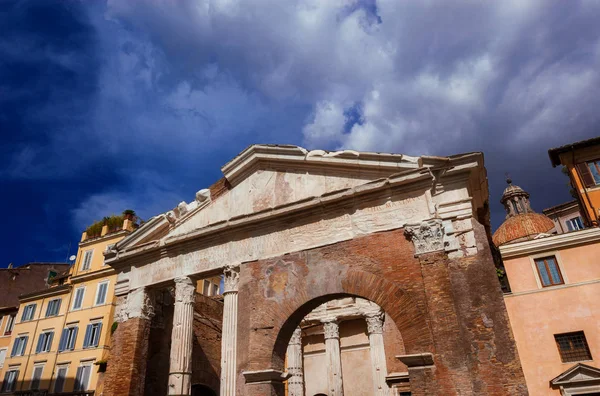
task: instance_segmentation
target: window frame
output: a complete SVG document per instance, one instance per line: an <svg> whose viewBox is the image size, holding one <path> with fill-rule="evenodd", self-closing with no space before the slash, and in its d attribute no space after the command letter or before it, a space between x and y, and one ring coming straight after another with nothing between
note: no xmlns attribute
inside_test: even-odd
<svg viewBox="0 0 600 396"><path fill-rule="evenodd" d="M105 305L107 300L110 283L109 279L108 280L102 281L97 284L96 293L94 299L94 306L98 306ZM101 285L106 285L106 291L104 295L104 301L100 303L98 303L98 299L100 291Z"/></svg>
<svg viewBox="0 0 600 396"><path fill-rule="evenodd" d="M577 331L568 332L564 333L554 334L555 343L562 363L565 364L569 364L581 362L592 361L593 357L587 339L583 330L579 330ZM562 352L567 353L570 351L564 351L561 349L558 337L578 336L581 335L583 339L584 347L584 352L587 352L587 358L583 360L573 359L569 361L568 356L564 356ZM572 344L572 341L569 342Z"/></svg>
<svg viewBox="0 0 600 396"><path fill-rule="evenodd" d="M62 298L56 298L49 301L46 308L45 318L58 316L60 314L60 310L62 303ZM50 311L51 303L58 301L58 306L55 314L50 314L49 309Z"/></svg>
<svg viewBox="0 0 600 396"><path fill-rule="evenodd" d="M586 228L584 226L582 217L578 215L565 221L567 228L569 232L582 230Z"/></svg>
<svg viewBox="0 0 600 396"><path fill-rule="evenodd" d="M23 309L21 317L21 322L26 322L34 320L37 303L30 303L32 304L27 304ZM33 307L33 309L31 311L31 317L26 319L25 316L25 315L29 307Z"/></svg>
<svg viewBox="0 0 600 396"><path fill-rule="evenodd" d="M30 384L30 390L39 390L40 385L43 377L43 372L45 367L45 363L35 363L32 368L32 374ZM37 380L37 384L35 384L35 373L37 368L41 368L41 371L40 376ZM38 386L34 387L34 384Z"/></svg>
<svg viewBox="0 0 600 396"><path fill-rule="evenodd" d="M6 322L5 329L3 335L5 336L9 336L11 335L13 330L14 330L14 326L16 321L16 318L17 314L11 314L13 315L8 315L8 318ZM10 325L10 330L9 328Z"/></svg>
<svg viewBox="0 0 600 396"><path fill-rule="evenodd" d="M84 298L85 298L86 286L80 286L75 289L74 293L73 302L71 307L71 311L81 310L83 308ZM75 307L75 305L77 301L77 294L79 290L82 290L81 304L79 307Z"/></svg>
<svg viewBox="0 0 600 396"><path fill-rule="evenodd" d="M64 392L65 384L68 377L69 366L69 362L64 364L57 364L57 366L56 373L57 371L56 377L54 381L53 390L54 393L60 393ZM57 390L57 386L59 378L59 374L62 369L66 370L65 371L64 377L62 379L61 388Z"/></svg>
<svg viewBox="0 0 600 396"><path fill-rule="evenodd" d="M592 178L595 182L595 186L600 186L600 180L596 180L592 171L591 166L593 166L596 168L596 172L600 175L600 159L597 159L593 160L585 161L586 165L587 165Z"/></svg>
<svg viewBox="0 0 600 396"><path fill-rule="evenodd" d="M100 341L102 330L103 325L102 320L94 320L89 323L86 327L86 331L84 337L83 349L87 349L96 348L100 345Z"/></svg>
<svg viewBox="0 0 600 396"><path fill-rule="evenodd" d="M2 383L2 387L0 389L0 393L11 393L15 391L16 389L16 385L19 379L20 370L20 366L12 367L12 368L9 366L8 370L5 371ZM5 385L9 383L10 382L6 381L8 375L8 374L12 372L16 373L12 383L11 384L11 388L9 388Z"/></svg>
<svg viewBox="0 0 600 396"><path fill-rule="evenodd" d="M47 353L51 352L51 349L53 341L54 333L55 333L54 329L47 329L49 330L44 330L39 334L38 338L38 342L36 345L36 349L35 353ZM44 344L47 344L47 349L45 348L41 348L39 352L37 350L40 343L42 339L42 337L45 337L44 342Z"/></svg>
<svg viewBox="0 0 600 396"><path fill-rule="evenodd" d="M21 334L16 336L13 343L13 351L11 351L11 356L9 357L16 357L25 356L25 351L27 346L29 335L27 334ZM17 348L17 342L22 339L24 339L22 346L23 347L18 349L22 349L22 351L19 355L19 352Z"/></svg>
<svg viewBox="0 0 600 396"><path fill-rule="evenodd" d="M556 251L548 251L545 252L529 256L531 266L538 289L544 289L563 286L569 284L569 280L562 263L560 252ZM560 275L564 283L554 285L544 286L542 282L541 275L537 267L536 260L542 258L554 256Z"/></svg>
<svg viewBox="0 0 600 396"><path fill-rule="evenodd" d="M68 325L63 328L59 342L58 352L74 351L77 339L78 331L78 324L71 324L73 325ZM66 336L64 349L61 349L60 350L65 331L69 331L69 334ZM72 347L69 345L72 344Z"/></svg>
<svg viewBox="0 0 600 396"><path fill-rule="evenodd" d="M94 253L94 249L90 249L83 252L82 261L80 269L81 272L90 270L92 266L93 255ZM89 265L86 269L86 258L89 254Z"/></svg>
<svg viewBox="0 0 600 396"><path fill-rule="evenodd" d="M75 392L84 392L88 390L92 375L92 367L95 361L91 360L89 361L80 362L78 369L75 376L74 391ZM82 369L81 373L83 374L83 370L88 367L89 371L87 380L87 384L84 385L86 386L82 386L81 380L77 378L77 373L78 375L80 367Z"/></svg>
<svg viewBox="0 0 600 396"><path fill-rule="evenodd" d="M5 347L1 348L0 347L0 352L3 351L5 352L4 357L4 359L0 361L0 368L1 370L4 366L4 362L5 363L7 357L9 357L8 350L8 346Z"/></svg>

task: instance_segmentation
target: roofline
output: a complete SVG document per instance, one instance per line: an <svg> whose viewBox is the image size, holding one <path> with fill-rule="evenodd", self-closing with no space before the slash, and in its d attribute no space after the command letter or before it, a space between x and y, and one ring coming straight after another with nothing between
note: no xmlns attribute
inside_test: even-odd
<svg viewBox="0 0 600 396"><path fill-rule="evenodd" d="M549 149L548 154L551 161L553 168L561 164L560 158L560 154L574 150L600 144L600 137L596 137L589 139L585 140L576 142L558 147Z"/></svg>
<svg viewBox="0 0 600 396"><path fill-rule="evenodd" d="M42 297L48 297L62 294L67 293L71 290L71 284L64 285L53 287L32 292L19 295L19 301L27 301L35 299Z"/></svg>
<svg viewBox="0 0 600 396"><path fill-rule="evenodd" d="M542 213L546 214L546 212L552 212L567 208L571 206L571 205L575 205L578 206L578 201L576 200L572 200L567 202L556 205L553 206L542 210Z"/></svg>
<svg viewBox="0 0 600 396"><path fill-rule="evenodd" d="M573 247L578 245L589 244L600 241L600 228L595 227L561 234L554 235L547 237L519 242L508 243L498 246L503 259L513 258L541 252Z"/></svg>
<svg viewBox="0 0 600 396"><path fill-rule="evenodd" d="M24 267L32 265L42 265L46 266L59 265L65 265L70 266L70 264L65 262L32 262L30 263L22 264L22 265L10 268L4 267L5 268L0 268L0 270L16 270L18 269L25 270L29 268L22 268Z"/></svg>

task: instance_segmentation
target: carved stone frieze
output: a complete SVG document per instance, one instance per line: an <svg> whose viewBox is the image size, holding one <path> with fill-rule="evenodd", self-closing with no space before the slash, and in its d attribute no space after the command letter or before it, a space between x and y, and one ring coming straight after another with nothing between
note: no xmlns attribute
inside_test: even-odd
<svg viewBox="0 0 600 396"><path fill-rule="evenodd" d="M412 241L415 247L415 254L420 254L444 250L444 229L441 219L429 219L417 224L407 224L405 227L405 233Z"/></svg>
<svg viewBox="0 0 600 396"><path fill-rule="evenodd" d="M224 293L233 292L238 292L239 276L239 266L227 266L224 270Z"/></svg>
<svg viewBox="0 0 600 396"><path fill-rule="evenodd" d="M129 292L126 298L118 308L115 317L117 322L122 322L134 318L140 318L149 320L155 315L154 306L154 298L153 294L145 288L139 288Z"/></svg>

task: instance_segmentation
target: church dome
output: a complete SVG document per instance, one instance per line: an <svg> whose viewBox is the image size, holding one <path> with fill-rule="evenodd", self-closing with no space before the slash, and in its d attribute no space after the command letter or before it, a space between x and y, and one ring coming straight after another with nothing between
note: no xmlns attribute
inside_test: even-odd
<svg viewBox="0 0 600 396"><path fill-rule="evenodd" d="M554 228L554 224L552 220L544 215L536 213L525 213L523 214L518 214L510 217L499 227L493 235L492 239L495 245L499 246L512 241L532 239L541 233L546 233Z"/></svg>
<svg viewBox="0 0 600 396"><path fill-rule="evenodd" d="M504 191L500 201L504 206L507 214L504 222L496 231L493 235L492 240L496 246L500 246L509 242L532 239L539 234L551 231L555 226L552 220L546 216L534 212L530 205L529 198L529 194L520 187L512 184L511 180L507 179L508 185Z"/></svg>

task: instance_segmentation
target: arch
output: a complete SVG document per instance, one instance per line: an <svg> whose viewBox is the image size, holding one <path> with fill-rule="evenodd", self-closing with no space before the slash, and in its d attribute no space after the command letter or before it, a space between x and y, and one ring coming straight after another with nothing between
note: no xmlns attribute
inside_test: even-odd
<svg viewBox="0 0 600 396"><path fill-rule="evenodd" d="M194 396L217 396L217 394L213 389L206 385L202 384L194 384L193 386L192 384L191 395Z"/></svg>
<svg viewBox="0 0 600 396"><path fill-rule="evenodd" d="M384 278L364 271L354 270L348 270L339 285L339 291L331 290L334 286L329 286L330 292L316 296L312 296L308 293L301 293L306 299L292 298L285 302L285 306L294 308L281 326L271 349L272 353L271 362L273 368L282 369L288 344L293 332L307 314L320 305L331 300L346 297L360 297L371 301L377 304L390 316L402 336L406 353L414 353L433 352L433 339L425 308L420 306L408 293L395 283ZM321 282L327 282L331 285L338 283L326 278L322 278ZM312 285L314 289L321 289Z"/></svg>

